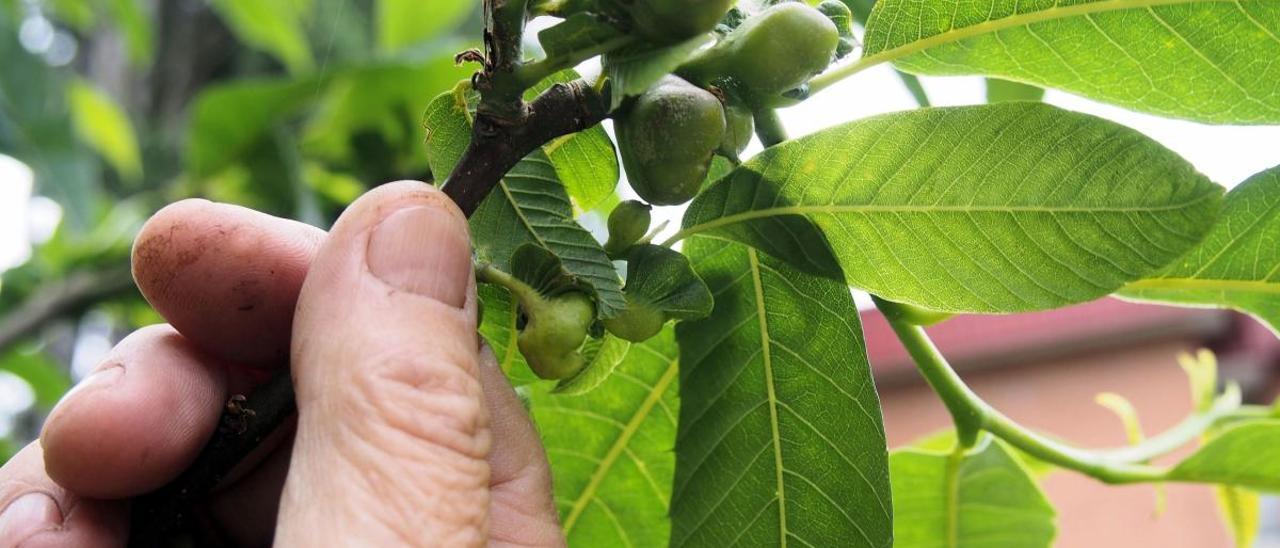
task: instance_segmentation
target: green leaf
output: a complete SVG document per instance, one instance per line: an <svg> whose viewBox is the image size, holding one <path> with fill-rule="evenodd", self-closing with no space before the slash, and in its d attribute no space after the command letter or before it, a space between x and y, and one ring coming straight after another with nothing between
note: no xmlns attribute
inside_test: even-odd
<svg viewBox="0 0 1280 548"><path fill-rule="evenodd" d="M1253 176L1227 194L1221 216L1202 242L1160 272L1126 286L1119 294L1130 299L1190 305L1228 307L1251 314L1267 324L1274 331L1280 334L1280 250L1273 244L1280 235L1280 165Z"/></svg>
<svg viewBox="0 0 1280 548"><path fill-rule="evenodd" d="M206 177L239 160L264 139L275 125L288 118L313 100L317 83L310 79L265 79L261 80L242 80L224 86L212 88L200 94L195 101L186 155L189 168L198 177Z"/></svg>
<svg viewBox="0 0 1280 548"><path fill-rule="evenodd" d="M1229 486L1217 486L1215 490L1216 498L1224 523L1231 532L1237 548L1250 548L1254 547L1259 527L1260 502L1258 493L1247 489Z"/></svg>
<svg viewBox="0 0 1280 548"><path fill-rule="evenodd" d="M954 428L947 428L914 440L909 446L902 448L932 453L948 453L956 447L957 439ZM1021 451L1014 447L1005 445L1001 447L1012 456L1035 478L1042 478L1059 469L1054 465Z"/></svg>
<svg viewBox="0 0 1280 548"><path fill-rule="evenodd" d="M1194 453L1171 470L1168 477L1173 480L1213 483L1246 487L1269 491L1280 491L1280 444L1275 443L1280 437L1280 420L1256 420L1239 424L1223 431L1209 440Z"/></svg>
<svg viewBox="0 0 1280 548"><path fill-rule="evenodd" d="M662 246L652 245L636 245L628 253L628 271L625 291L630 297L635 297L665 313L669 319L688 320L704 318L711 313L714 305L713 297L705 282L695 273L688 259L682 254Z"/></svg>
<svg viewBox="0 0 1280 548"><path fill-rule="evenodd" d="M694 53L715 43L713 34L706 34L669 46L656 46L648 44L639 44L623 48L602 57L602 64L611 84L611 109L616 109L625 98L641 94L662 78L690 59Z"/></svg>
<svg viewBox="0 0 1280 548"><path fill-rule="evenodd" d="M895 451L890 458L894 501L894 548L936 547L959 548L1031 548L1051 546L1056 531L1054 510L1033 479L1002 442L989 438L972 451L960 457L914 450Z"/></svg>
<svg viewBox="0 0 1280 548"><path fill-rule="evenodd" d="M765 150L695 199L686 213L681 237L701 233L717 234L758 247L808 271L833 275L821 237L803 223L814 222L827 237L849 283L891 300L945 312L1014 312L1053 308L1101 297L1162 267L1196 244L1217 215L1222 191L1179 156L1136 131L1105 120L1036 103L1005 103L967 107L925 109L885 115L839 126Z"/></svg>
<svg viewBox="0 0 1280 548"><path fill-rule="evenodd" d="M613 143L601 125L557 138L543 146L568 194L582 210L591 210L612 196L620 177L620 169ZM467 83L461 83L454 90L442 94L433 99L427 107L424 124L427 129L427 158L437 182L448 176L461 158L470 141L476 96ZM572 81L578 77L574 71L562 71L551 76L529 90L525 99L531 99L555 84Z"/></svg>
<svg viewBox="0 0 1280 548"><path fill-rule="evenodd" d="M142 163L136 136L131 122L121 106L103 91L84 80L73 80L67 88L68 100L73 124L78 135L107 161L123 178L136 181L142 174Z"/></svg>
<svg viewBox="0 0 1280 548"><path fill-rule="evenodd" d="M994 103L1014 101L1042 101L1046 90L1039 87L1018 82L994 78L986 78L986 97L988 103Z"/></svg>
<svg viewBox="0 0 1280 548"><path fill-rule="evenodd" d="M466 102L464 89L457 88L436 96L427 106L423 124L426 130L426 155L430 169L437 184L443 183L463 156L470 142L471 134L470 116Z"/></svg>
<svg viewBox="0 0 1280 548"><path fill-rule="evenodd" d="M479 332L494 354L499 366L513 386L524 386L540 381L538 377L533 374L517 345L519 314L518 306L508 290L502 287L491 284L478 284L477 289L483 312Z"/></svg>
<svg viewBox="0 0 1280 548"><path fill-rule="evenodd" d="M589 287L581 287L579 280L566 269L560 258L543 246L535 243L526 243L518 247L514 252L511 259L511 276L524 283L546 298L579 289L585 289L589 291Z"/></svg>
<svg viewBox="0 0 1280 548"><path fill-rule="evenodd" d="M626 359L599 389L578 396L552 394L544 384L531 390L532 415L539 427L552 469L556 502L569 546L661 546L669 536L668 510L675 457L672 452L678 415L676 346L670 328L661 334L643 343L632 345Z"/></svg>
<svg viewBox="0 0 1280 548"><path fill-rule="evenodd" d="M213 7L241 41L250 46L264 51L279 59L293 74L309 71L313 66L314 62L304 27L304 18L311 8L311 0L212 0ZM432 0L433 6L440 0Z"/></svg>
<svg viewBox="0 0 1280 548"><path fill-rule="evenodd" d="M377 6L378 46L384 52L391 53L440 35L462 22L480 3L470 0L379 0Z"/></svg>
<svg viewBox="0 0 1280 548"><path fill-rule="evenodd" d="M481 204L471 220L472 235L479 258L509 272L512 254L523 244L534 243L552 252L562 260L565 269L580 281L590 285L596 292L597 312L601 318L613 317L626 306L617 273L601 246L592 235L573 220L572 207L551 163L542 151L535 151L516 165Z"/></svg>
<svg viewBox="0 0 1280 548"><path fill-rule="evenodd" d="M600 339L590 338L584 343L583 354L586 358L586 364L575 376L559 381L552 393L567 395L580 395L591 391L602 385L616 369L628 356L632 343L607 333Z"/></svg>
<svg viewBox="0 0 1280 548"><path fill-rule="evenodd" d="M1280 66L1265 60L1280 58L1280 4L1272 0L969 0L880 0L868 20L863 63L891 61L910 73L937 75L983 74L1061 89L1139 111L1212 123L1260 124L1280 122Z"/></svg>
<svg viewBox="0 0 1280 548"><path fill-rule="evenodd" d="M535 243L558 255L569 272L590 285L597 293L597 311L602 318L613 317L626 306L616 270L596 239L573 220L573 208L554 166L544 152L540 150L531 154L516 165L481 204L471 220L472 235L478 257L509 273L511 256L524 243ZM433 174L450 173L464 152L470 137L470 121L465 90L458 90L437 96L428 107L425 121L427 133L428 157Z"/></svg>
<svg viewBox="0 0 1280 548"><path fill-rule="evenodd" d="M0 356L0 371L6 371L15 375L28 383L35 395L36 404L45 411L50 410L71 387L72 383L67 374L57 362L38 350L28 349L17 349Z"/></svg>
<svg viewBox="0 0 1280 548"><path fill-rule="evenodd" d="M887 456L879 403L871 378L857 312L848 288L843 283L807 275L740 245L715 238L697 237L684 244L695 269L716 295L715 310L707 319L677 325L681 356L681 415L676 447L676 476L673 490L671 546L768 546L784 544L819 546L889 546L893 537Z"/></svg>
<svg viewBox="0 0 1280 548"><path fill-rule="evenodd" d="M362 132L375 133L400 153L402 165L391 166L396 173L416 172L429 164L422 145L425 134L417 119L427 108L433 97L432 92L448 88L468 74L466 69L455 64L450 53L446 50L419 61L372 64L362 65L333 75L320 98L314 115L309 119L303 131L302 143L307 153L336 162L356 162L360 160L359 151L353 147L353 137Z"/></svg>
<svg viewBox="0 0 1280 548"><path fill-rule="evenodd" d="M131 62L136 66L143 67L151 60L154 47L154 38L151 20L140 0L109 0L107 7L114 21L124 38Z"/></svg>
<svg viewBox="0 0 1280 548"><path fill-rule="evenodd" d="M620 168L613 142L600 124L585 130L556 138L542 147L552 162L568 194L582 210L591 210L613 195L620 178ZM574 70L565 70L551 76L529 90L525 98L529 101L556 83L566 83L578 79L579 75Z"/></svg>
<svg viewBox="0 0 1280 548"><path fill-rule="evenodd" d="M566 56L576 51L591 50L598 50L601 46L626 36L623 32L596 15L584 12L572 15L563 21L538 33L538 39L545 52L546 56L550 58Z"/></svg>

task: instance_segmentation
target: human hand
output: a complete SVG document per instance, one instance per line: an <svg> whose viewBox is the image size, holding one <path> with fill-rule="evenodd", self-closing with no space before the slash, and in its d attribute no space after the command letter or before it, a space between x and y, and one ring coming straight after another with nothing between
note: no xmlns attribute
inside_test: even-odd
<svg viewBox="0 0 1280 548"><path fill-rule="evenodd" d="M142 230L134 246L134 276L145 297L171 323L142 329L129 336L51 412L40 437L0 469L0 546L118 546L128 539L129 499L167 484L189 465L213 432L229 395L248 393L277 367L292 367L298 407L297 425L267 439L202 505L199 513L232 545L358 545L472 546L481 544L562 545L544 450L518 398L476 335L477 304L466 219L442 193L425 184L404 182L379 187L350 206L330 232L237 207L193 200L177 203L157 213Z"/></svg>

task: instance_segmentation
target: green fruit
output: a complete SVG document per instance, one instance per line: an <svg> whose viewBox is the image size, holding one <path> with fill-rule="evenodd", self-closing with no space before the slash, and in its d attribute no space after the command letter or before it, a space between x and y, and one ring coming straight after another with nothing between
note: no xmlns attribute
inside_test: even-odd
<svg viewBox="0 0 1280 548"><path fill-rule="evenodd" d="M847 5L839 0L825 0L817 6L818 10L831 20L837 29L840 37L835 54L836 58L843 58L854 50L857 42L853 32L853 14Z"/></svg>
<svg viewBox="0 0 1280 548"><path fill-rule="evenodd" d="M841 39L835 24L818 10L800 2L789 2L775 5L749 18L712 48L703 51L677 71L694 82L705 83L723 76L731 77L752 94L759 96L775 96L800 86L829 65Z"/></svg>
<svg viewBox="0 0 1280 548"><path fill-rule="evenodd" d="M604 247L605 251L611 255L619 255L646 235L651 223L651 206L637 201L625 201L618 205L611 213L607 222L609 237Z"/></svg>
<svg viewBox="0 0 1280 548"><path fill-rule="evenodd" d="M662 329L667 320L665 313L650 304L634 299L628 294L626 308L618 316L604 321L605 328L615 336L633 342L644 342L656 336Z"/></svg>
<svg viewBox="0 0 1280 548"><path fill-rule="evenodd" d="M579 350L587 336L588 330L595 319L595 306L590 297L580 293L568 293L548 300L540 301L537 307L525 310L528 321L517 337L518 348L536 375L544 379L561 379L569 377L578 372L584 365L584 359Z"/></svg>
<svg viewBox="0 0 1280 548"><path fill-rule="evenodd" d="M668 76L637 98L627 111L617 118L616 129L618 146L630 184L637 194L647 202L658 205L675 205L684 203L693 198L706 178L713 154L724 139L726 124L723 106L716 96L677 77Z"/></svg>
<svg viewBox="0 0 1280 548"><path fill-rule="evenodd" d="M734 104L725 105L726 131L724 139L718 151L723 155L735 159L749 144L754 134L754 119L751 110L743 106Z"/></svg>
<svg viewBox="0 0 1280 548"><path fill-rule="evenodd" d="M656 43L672 43L688 39L713 30L727 12L734 4L736 0L636 0L631 9L631 16L637 28L644 37Z"/></svg>
<svg viewBox="0 0 1280 548"><path fill-rule="evenodd" d="M839 32L833 23L819 11L802 3L791 2L776 5L749 19L726 39L733 42L733 59L731 63L731 75L747 88L761 95L776 95L799 86L829 66L839 41Z"/></svg>

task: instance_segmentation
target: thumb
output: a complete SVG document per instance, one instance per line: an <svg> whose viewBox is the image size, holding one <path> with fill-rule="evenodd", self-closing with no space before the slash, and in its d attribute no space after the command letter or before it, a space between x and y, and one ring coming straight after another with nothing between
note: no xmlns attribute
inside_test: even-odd
<svg viewBox="0 0 1280 548"><path fill-rule="evenodd" d="M489 503L489 420L478 375L475 288L466 218L443 193L422 183L403 182L382 186L358 200L341 216L314 261L299 298L293 326L292 361L299 413L298 431L281 505L277 539L284 546L363 545L423 545L478 546L486 540Z"/></svg>

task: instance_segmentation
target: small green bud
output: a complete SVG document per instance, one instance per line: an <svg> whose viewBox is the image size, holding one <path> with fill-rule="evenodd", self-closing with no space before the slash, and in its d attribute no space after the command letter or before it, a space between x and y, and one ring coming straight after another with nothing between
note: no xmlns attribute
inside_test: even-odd
<svg viewBox="0 0 1280 548"><path fill-rule="evenodd" d="M623 202L613 209L607 221L609 236L604 248L609 255L619 255L646 235L651 223L651 206L642 202L632 200Z"/></svg>
<svg viewBox="0 0 1280 548"><path fill-rule="evenodd" d="M604 321L605 328L615 336L633 342L643 342L657 335L662 329L667 320L665 313L648 303L638 300L629 295L626 297L627 305L620 315Z"/></svg>

